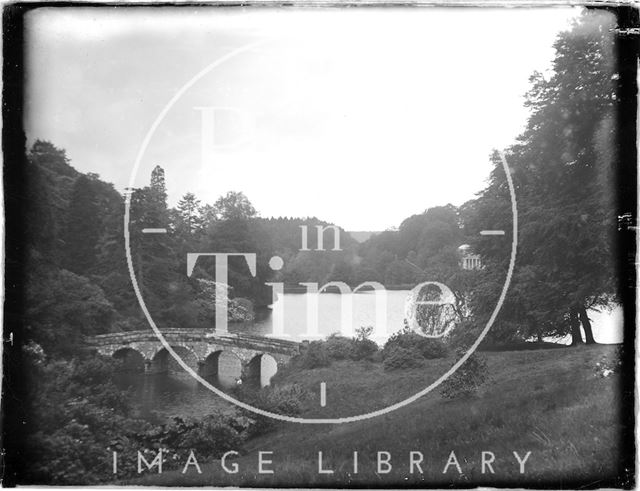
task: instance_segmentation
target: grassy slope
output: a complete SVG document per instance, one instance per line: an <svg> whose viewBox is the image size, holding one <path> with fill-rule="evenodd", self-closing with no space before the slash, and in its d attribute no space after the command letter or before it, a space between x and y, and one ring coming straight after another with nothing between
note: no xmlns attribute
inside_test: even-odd
<svg viewBox="0 0 640 491"><path fill-rule="evenodd" d="M434 392L402 409L367 421L336 425L304 425L284 423L278 430L248 443L243 457L239 458L240 474L226 476L218 462L202 463L203 474L198 475L192 467L190 473L166 472L161 475L145 475L134 484L177 485L343 486L348 484L365 486L396 485L444 486L448 484L541 484L568 485L572 482L593 483L615 476L618 472L620 438L618 374L604 379L595 377L593 368L602 354L613 354L613 346L602 345L572 349L486 353L491 380L474 398L446 401ZM281 382L302 382L315 396L306 405L303 417L333 417L370 411L406 397L436 378L453 360L438 360L422 369L385 373L379 364L347 362L335 363L329 368L283 374ZM258 475L257 470L257 452L273 451L275 475ZM383 475L377 474L374 459L378 450L392 453L393 472ZM425 454L424 475L408 473L408 455L414 449ZM495 452L494 475L480 473L480 454L483 450ZM442 471L452 449L456 454L464 473L460 476L452 466L445 476ZM520 475L513 451L522 455L531 450L525 476ZM318 475L317 451L323 451L325 467L336 470L332 475ZM318 390L321 381L327 382L327 408L319 409ZM359 454L359 474L352 474L352 453L357 450Z"/></svg>

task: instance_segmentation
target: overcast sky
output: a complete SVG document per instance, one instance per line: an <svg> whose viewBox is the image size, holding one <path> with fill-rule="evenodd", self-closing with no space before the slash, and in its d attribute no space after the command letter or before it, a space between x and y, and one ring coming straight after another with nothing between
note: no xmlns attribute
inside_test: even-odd
<svg viewBox="0 0 640 491"><path fill-rule="evenodd" d="M82 172L95 172L122 191L128 185L135 160L147 133L167 104L188 82L193 84L175 101L150 138L134 183L139 187L148 183L151 168L158 163L165 168L170 205L189 190L210 204L229 190L243 190L263 216L316 216L352 230L381 230L398 225L407 216L444 203L462 204L482 188L490 168L488 158L492 148L508 146L521 130L528 114L522 103L532 71L550 69L555 38L579 13L579 9L351 9L347 10L205 9L45 8L32 13L28 23L27 133L30 142L39 137L65 149L74 166ZM215 147L202 148L203 111L197 107L217 107L213 135ZM213 68L195 82L193 77L213 63Z"/></svg>

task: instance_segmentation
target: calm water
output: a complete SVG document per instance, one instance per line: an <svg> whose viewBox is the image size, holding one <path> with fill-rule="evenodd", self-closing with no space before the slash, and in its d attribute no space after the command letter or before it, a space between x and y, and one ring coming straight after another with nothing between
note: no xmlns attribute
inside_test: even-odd
<svg viewBox="0 0 640 491"><path fill-rule="evenodd" d="M325 337L340 330L342 319L342 301L353 302L351 322L347 322L347 329L356 329L363 326L376 326L375 292L364 292L344 295L330 293L316 294L283 294L266 315L259 316L253 325L231 326L230 331L242 331L260 335L268 335L275 331L274 325L281 322L287 339L299 340L315 338L307 334L307 306L310 301L318 301L318 331L321 337ZM386 297L385 325L374 334L374 339L382 345L390 335L403 328L405 315L405 303L409 290L404 290L382 292ZM589 313L596 341L600 343L622 343L622 309L617 307L610 311L605 310L600 312L592 310ZM557 342L570 342L568 338Z"/></svg>
<svg viewBox="0 0 640 491"><path fill-rule="evenodd" d="M279 323L285 336L276 336L297 341L321 338L340 331L346 336L353 336L357 327L372 326L376 328L373 338L382 343L392 334L402 328L405 315L405 303L409 290L398 290L396 291L351 293L342 295L337 293L307 294L283 294L267 313L259 316L252 325L236 326L229 327L231 331L242 331L258 335L268 335L278 331ZM317 302L318 311L317 336L309 332L310 323L307 318L308 306ZM376 298L380 294L384 305L376 313ZM343 319L343 304L347 311L352 308L351 317ZM381 325L377 327L377 319Z"/></svg>
<svg viewBox="0 0 640 491"><path fill-rule="evenodd" d="M345 300L352 302L352 322L347 322L343 332L347 333L361 326L376 326L375 292L365 292L344 295L328 293L324 294L286 294L280 297L272 309L264 313L251 325L229 325L231 332L244 332L256 335L268 335L277 330L280 322L287 339L298 340L318 338L307 333L307 306L309 301L318 301L318 336L324 337L340 330L343 319L341 306ZM168 374L146 375L139 373L125 373L120 376L119 385L133 388L134 398L145 414L155 411L165 416L177 415L184 416L202 416L221 406L221 400L216 394L201 386L187 374L178 370ZM386 291L386 311L379 315L378 320L386 319L386 329L377 329L374 339L381 344L394 332L402 329L408 291ZM622 322L621 309L615 309L611 312L590 312L596 342L613 343L622 341ZM235 386L240 375L240 362L231 355L221 357L219 370L221 375L209 377L208 381L224 390L230 390ZM267 384L275 369L274 362L265 356L262 363L262 385Z"/></svg>

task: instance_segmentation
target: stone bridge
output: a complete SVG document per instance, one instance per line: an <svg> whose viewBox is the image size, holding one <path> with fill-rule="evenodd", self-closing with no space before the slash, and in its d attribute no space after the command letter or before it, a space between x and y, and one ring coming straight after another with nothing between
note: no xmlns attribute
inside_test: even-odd
<svg viewBox="0 0 640 491"><path fill-rule="evenodd" d="M261 385L266 385L273 374L293 356L299 352L299 344L292 341L243 334L217 333L213 330L197 329L165 329L161 331L166 341L181 358L185 362L202 376L208 378L214 376L235 382L241 381L260 381ZM153 331L149 330L108 333L85 338L88 346L101 354L118 358L123 360L127 368L143 370L149 374L172 371L185 372L164 347ZM265 383L265 371L270 371Z"/></svg>

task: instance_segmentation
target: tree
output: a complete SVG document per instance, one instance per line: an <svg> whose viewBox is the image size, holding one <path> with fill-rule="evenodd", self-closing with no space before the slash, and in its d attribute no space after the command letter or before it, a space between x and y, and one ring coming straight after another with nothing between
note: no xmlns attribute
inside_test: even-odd
<svg viewBox="0 0 640 491"><path fill-rule="evenodd" d="M150 185L149 200L155 207L158 212L161 213L166 210L167 196L164 169L158 165L152 170Z"/></svg>
<svg viewBox="0 0 640 491"><path fill-rule="evenodd" d="M238 257L230 258L228 265L228 283L233 287L233 291L236 296L249 298L260 306L268 305L271 301L270 288L264 284L273 276L273 272L268 265L268 261L274 254L271 238L262 223L254 219L235 214L223 215L231 218L217 220L214 225L209 227L200 244L200 250L235 253L255 253L257 258L256 275L252 276L244 259ZM196 278L200 275L206 279L215 279L215 273L214 261L200 261L196 268Z"/></svg>
<svg viewBox="0 0 640 491"><path fill-rule="evenodd" d="M29 158L26 163L26 176L27 180L26 195L23 199L25 203L25 217L21 224L24 228L24 234L28 244L33 247L39 248L43 254L47 254L53 261L57 260L59 245L57 240L58 222L59 218L54 212L49 188L42 169L33 158ZM12 194L11 189L6 189L6 194Z"/></svg>
<svg viewBox="0 0 640 491"><path fill-rule="evenodd" d="M66 270L60 270L51 266L36 254L30 261L31 266L26 281L26 300L25 325L26 337L40 344L47 352L65 355L76 353L83 344L83 336L108 332L110 325L115 313L112 305L106 298L102 289L91 283L89 279Z"/></svg>
<svg viewBox="0 0 640 491"><path fill-rule="evenodd" d="M200 202L193 193L189 192L188 191L178 203L176 211L176 231L180 234L188 236L191 236L197 233L201 229L202 219L200 209Z"/></svg>
<svg viewBox="0 0 640 491"><path fill-rule="evenodd" d="M331 270L327 276L325 280L326 282L333 281L338 281L343 282L347 284L354 284L354 273L353 266L343 255L337 261L332 264Z"/></svg>
<svg viewBox="0 0 640 491"><path fill-rule="evenodd" d="M445 282L460 269L456 249L465 241L459 223L459 211L454 205L449 205L430 208L423 213L411 216L403 221L397 231L389 230L373 236L359 247L359 253L363 259L360 268L376 271L378 277L382 277L387 284L405 284L428 280Z"/></svg>
<svg viewBox="0 0 640 491"><path fill-rule="evenodd" d="M80 175L74 183L67 218L67 228L64 241L65 255L65 268L78 274L86 274L96 264L96 248L100 235L100 217L97 204L95 200L96 194L90 179L84 175Z"/></svg>
<svg viewBox="0 0 640 491"><path fill-rule="evenodd" d="M142 290L146 302L156 315L168 307L168 301L172 293L173 287L178 281L177 272L172 268L176 262L176 251L171 234L143 234L142 229L147 228L168 228L169 222L169 214L167 206L167 196L163 169L159 165L152 170L150 186L140 189L131 190L129 227L130 239L130 250L138 284Z"/></svg>
<svg viewBox="0 0 640 491"><path fill-rule="evenodd" d="M221 197L214 203L213 208L217 219L222 220L249 219L257 216L257 212L246 196L241 192L230 191L225 196Z"/></svg>
<svg viewBox="0 0 640 491"><path fill-rule="evenodd" d="M215 224L218 219L215 209L211 204L205 204L199 209L199 213L201 218L202 226L203 231L206 231Z"/></svg>
<svg viewBox="0 0 640 491"><path fill-rule="evenodd" d="M33 144L29 153L29 160L33 163L40 165L53 172L63 177L74 178L80 173L69 165L70 162L66 155L66 150L58 148L50 142L37 139Z"/></svg>
<svg viewBox="0 0 640 491"><path fill-rule="evenodd" d="M554 74L547 79L540 74L534 74L527 102L532 111L526 129L506 155L516 190L520 222L517 269L512 281L510 295L501 312L501 320L510 319L519 335L571 334L574 345L582 343L580 324L584 328L588 344L595 342L587 314L589 308L605 305L616 297L616 275L613 260L616 213L612 201L611 172L613 153L606 141L612 136L611 114L617 104L611 80L615 78L612 62L612 25L603 24L603 17L587 13L578 20L571 30L561 34L555 44ZM471 214L472 229L479 230L484 228L511 230L510 199L505 175L499 157L493 154L494 167L488 187L482 192ZM473 245L482 255L485 262L500 271L506 271L510 243L508 233L506 241L478 237Z"/></svg>
<svg viewBox="0 0 640 491"><path fill-rule="evenodd" d="M28 241L43 254L57 264L64 263L64 237L67 227L67 215L72 188L75 181L79 174L70 164L65 151L56 147L48 141L37 140L32 146L27 157L26 182L27 193L25 233Z"/></svg>

